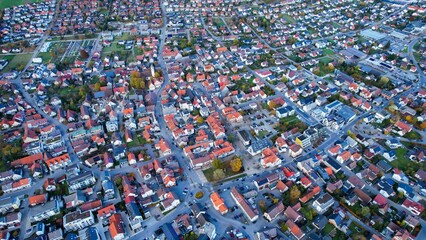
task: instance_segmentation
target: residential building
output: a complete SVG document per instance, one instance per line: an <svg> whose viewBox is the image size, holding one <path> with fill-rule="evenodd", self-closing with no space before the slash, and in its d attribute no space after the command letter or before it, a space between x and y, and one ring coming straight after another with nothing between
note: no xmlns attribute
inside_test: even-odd
<svg viewBox="0 0 426 240"><path fill-rule="evenodd" d="M311 146L311 138L308 136L304 134L301 135L297 137L296 136L295 143L304 149L310 146Z"/></svg>
<svg viewBox="0 0 426 240"><path fill-rule="evenodd" d="M72 178L67 179L68 184L71 191L75 191L78 189L83 189L95 184L96 180L91 171L86 171L88 172L84 172L76 176L70 177Z"/></svg>
<svg viewBox="0 0 426 240"><path fill-rule="evenodd" d="M221 198L219 194L217 192L213 192L210 196L210 199L213 204L214 208L218 211L223 215L227 213L228 211L228 209L224 202L223 198Z"/></svg>
<svg viewBox="0 0 426 240"><path fill-rule="evenodd" d="M63 225L65 229L65 231L73 231L80 230L94 224L94 219L93 215L91 211L82 212L78 209L77 211L66 214L63 218Z"/></svg>
<svg viewBox="0 0 426 240"><path fill-rule="evenodd" d="M252 222L256 221L258 219L258 215L257 210L252 208L247 202L244 198L238 191L234 186L232 189L231 187L231 196L234 200L236 203L244 213L248 219L249 220Z"/></svg>
<svg viewBox="0 0 426 240"><path fill-rule="evenodd" d="M112 239L115 240L121 240L125 238L125 231L123 225L124 222L122 218L121 214L117 213L115 214L113 214L110 218L109 231Z"/></svg>
<svg viewBox="0 0 426 240"><path fill-rule="evenodd" d="M277 205L273 206L267 211L264 213L264 217L269 221L273 221L275 219L281 214L284 212L284 208L285 208L283 203L281 202L280 201Z"/></svg>
<svg viewBox="0 0 426 240"><path fill-rule="evenodd" d="M324 213L333 206L334 202L334 200L332 196L330 194L326 193L325 194L321 196L313 202L313 208L319 213L317 214L322 214Z"/></svg>
<svg viewBox="0 0 426 240"><path fill-rule="evenodd" d="M39 205L35 207L31 208L29 214L31 223L32 222L36 222L41 221L45 219L47 219L55 215L60 213L60 209L62 204L60 200L56 199L46 203L43 205Z"/></svg>

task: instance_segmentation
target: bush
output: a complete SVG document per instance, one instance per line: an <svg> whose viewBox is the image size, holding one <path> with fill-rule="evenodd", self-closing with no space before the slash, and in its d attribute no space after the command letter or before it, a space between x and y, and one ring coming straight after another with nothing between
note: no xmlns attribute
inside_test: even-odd
<svg viewBox="0 0 426 240"><path fill-rule="evenodd" d="M205 194L201 191L200 191L196 193L195 196L197 199L201 199L204 195Z"/></svg>

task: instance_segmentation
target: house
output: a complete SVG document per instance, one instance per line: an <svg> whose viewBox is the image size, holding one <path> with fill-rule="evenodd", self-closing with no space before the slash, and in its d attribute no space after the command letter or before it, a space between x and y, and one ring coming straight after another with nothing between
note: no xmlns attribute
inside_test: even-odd
<svg viewBox="0 0 426 240"><path fill-rule="evenodd" d="M382 195L381 194L377 194L375 198L373 199L373 203L378 205L380 213L385 214L388 212L389 207L389 203L387 202L387 198L386 198Z"/></svg>
<svg viewBox="0 0 426 240"><path fill-rule="evenodd" d="M343 164L345 162L351 158L352 154L351 155L350 151L347 151L347 150L343 152L337 156L336 160L341 163Z"/></svg>
<svg viewBox="0 0 426 240"><path fill-rule="evenodd" d="M105 206L105 207L98 210L97 213L98 218L102 221L105 219L107 219L113 215L111 214L115 214L116 213L116 209L114 205L112 204Z"/></svg>
<svg viewBox="0 0 426 240"><path fill-rule="evenodd" d="M257 209L253 209L247 202L244 198L238 191L234 186L232 189L231 187L231 196L249 220L252 222L256 221L258 218L258 216Z"/></svg>
<svg viewBox="0 0 426 240"><path fill-rule="evenodd" d="M281 202L280 201L277 205L273 206L268 210L264 213L264 217L269 221L273 221L275 219L281 214L284 212L284 208L285 208L283 203Z"/></svg>
<svg viewBox="0 0 426 240"><path fill-rule="evenodd" d="M140 193L142 198L146 198L155 194L154 192L147 184L143 183L142 182L140 189Z"/></svg>
<svg viewBox="0 0 426 240"><path fill-rule="evenodd" d="M407 198L403 203L402 206L409 210L411 213L418 216L419 215L423 212L425 208L424 207L422 204L411 200Z"/></svg>
<svg viewBox="0 0 426 240"><path fill-rule="evenodd" d="M156 145L155 143L155 148L160 151L160 153L164 156L171 154L171 149L166 141L162 138Z"/></svg>
<svg viewBox="0 0 426 240"><path fill-rule="evenodd" d="M394 126L399 130L395 132L397 132L400 136L402 136L409 132L411 132L412 128L413 127L411 127L407 124L401 121L397 121L399 122L396 122Z"/></svg>
<svg viewBox="0 0 426 240"><path fill-rule="evenodd" d="M290 147L289 151L290 155L294 158L296 158L300 156L301 155L303 151L301 147L298 145L294 144Z"/></svg>
<svg viewBox="0 0 426 240"><path fill-rule="evenodd" d="M299 203L293 206L289 206L285 209L284 214L286 217L294 222L297 222L303 220L303 216L298 212L300 210L301 206Z"/></svg>
<svg viewBox="0 0 426 240"><path fill-rule="evenodd" d="M353 175L351 175L347 180L347 181L353 188L357 187L356 188L362 189L366 186L365 185L364 181L360 180L357 176Z"/></svg>
<svg viewBox="0 0 426 240"><path fill-rule="evenodd" d="M355 188L354 191L353 191L358 198L362 203L364 205L366 205L370 203L372 199L371 198L369 195L362 190L358 188Z"/></svg>
<svg viewBox="0 0 426 240"><path fill-rule="evenodd" d="M330 194L326 193L325 194L316 199L313 203L313 208L319 213L317 214L322 214L324 213L334 205L334 200L332 196Z"/></svg>
<svg viewBox="0 0 426 240"><path fill-rule="evenodd" d="M137 164L136 163L137 161L134 153L130 152L129 152L127 156L128 157L128 161L129 165Z"/></svg>
<svg viewBox="0 0 426 240"><path fill-rule="evenodd" d="M323 228L327 225L328 221L327 217L326 217L323 215L318 215L313 221L313 226L319 230L325 229Z"/></svg>
<svg viewBox="0 0 426 240"><path fill-rule="evenodd" d="M210 196L210 199L213 204L214 208L218 211L223 215L227 213L228 211L228 209L224 202L223 198L221 198L219 194L217 192L213 192Z"/></svg>
<svg viewBox="0 0 426 240"><path fill-rule="evenodd" d="M44 183L43 186L43 188L48 192L57 190L56 189L56 183L54 178L47 178Z"/></svg>
<svg viewBox="0 0 426 240"><path fill-rule="evenodd" d="M110 154L107 152L105 152L103 156L103 161L106 169L107 168L112 168L114 165L114 161Z"/></svg>
<svg viewBox="0 0 426 240"><path fill-rule="evenodd" d="M144 179L145 180L147 180L151 179L152 176L151 175L148 165L144 165L142 166L138 169L139 171L139 172Z"/></svg>
<svg viewBox="0 0 426 240"><path fill-rule="evenodd" d="M178 197L172 192L167 192L169 193L166 193L164 198L161 202L161 205L163 208L164 209L163 212L166 212L171 210L178 206L180 203L180 201ZM158 195L158 190L157 193Z"/></svg>
<svg viewBox="0 0 426 240"><path fill-rule="evenodd" d="M294 237L298 240L302 239L305 235L305 234L293 221L289 219L290 220L287 220L286 224L289 230Z"/></svg>
<svg viewBox="0 0 426 240"><path fill-rule="evenodd" d="M31 186L32 182L30 178L24 178L17 181L3 185L2 188L3 192L5 193L9 193L15 191L17 191L23 189L28 188Z"/></svg>
<svg viewBox="0 0 426 240"><path fill-rule="evenodd" d="M39 205L35 207L31 208L29 214L31 223L32 222L36 222L44 220L49 218L60 213L60 208L62 204L58 199L46 202L44 205Z"/></svg>
<svg viewBox="0 0 426 240"><path fill-rule="evenodd" d="M82 211L78 210L67 214L63 217L63 224L65 231L75 231L80 230L94 224L95 222L94 215L93 217L92 211L80 212Z"/></svg>
<svg viewBox="0 0 426 240"><path fill-rule="evenodd" d="M77 190L77 191L68 195L63 197L64 199L66 209L73 208L82 204L87 201L84 191L80 190Z"/></svg>
<svg viewBox="0 0 426 240"><path fill-rule="evenodd" d="M21 212L9 212L11 213L7 213L5 217L0 218L0 225L2 228L7 227L11 227L15 225L20 223L21 222L22 214Z"/></svg>
<svg viewBox="0 0 426 240"><path fill-rule="evenodd" d="M92 172L91 171L87 171L75 176L68 178L67 179L68 184L69 188L71 191L75 191L79 189L83 189L95 184L96 182L96 180Z"/></svg>
<svg viewBox="0 0 426 240"><path fill-rule="evenodd" d="M28 199L30 206L35 206L41 204L43 204L47 202L48 196L47 194L40 194L38 195L34 195L28 198Z"/></svg>
<svg viewBox="0 0 426 240"><path fill-rule="evenodd" d="M14 210L19 209L21 202L19 198L17 197L12 197L14 198L8 197L7 198L1 199L0 202L0 213L5 213Z"/></svg>
<svg viewBox="0 0 426 240"><path fill-rule="evenodd" d="M277 157L273 150L270 148L265 148L262 152L262 157L260 161L260 162L263 168L274 167L280 165L282 161L281 160L281 159Z"/></svg>
<svg viewBox="0 0 426 240"><path fill-rule="evenodd" d="M121 214L117 213L115 214L113 214L110 218L109 231L113 240L121 240L125 238L125 231L123 226L124 222L122 218Z"/></svg>
<svg viewBox="0 0 426 240"><path fill-rule="evenodd" d="M308 191L304 196L300 198L300 200L302 203L306 203L307 202L315 196L319 194L321 190L322 189L318 186L315 187L310 190L308 190Z"/></svg>
<svg viewBox="0 0 426 240"><path fill-rule="evenodd" d="M137 204L135 203L137 202L129 202L131 203L127 203L126 206L127 211L131 229L138 229L142 227L142 223L143 219Z"/></svg>
<svg viewBox="0 0 426 240"><path fill-rule="evenodd" d="M176 178L175 180L173 171L167 168L166 168L162 171L161 171L160 175L162 179L164 186L169 187L175 186L176 184Z"/></svg>

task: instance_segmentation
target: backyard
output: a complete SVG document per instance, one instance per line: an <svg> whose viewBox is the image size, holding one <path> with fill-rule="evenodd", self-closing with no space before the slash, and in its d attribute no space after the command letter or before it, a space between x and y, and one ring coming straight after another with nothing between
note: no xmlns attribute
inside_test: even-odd
<svg viewBox="0 0 426 240"><path fill-rule="evenodd" d="M407 149L403 148L400 148L396 149L396 159L389 163L392 165L392 166L401 170L407 174L411 176L414 176L417 170L420 169L426 170L426 164L424 163L418 163L410 160L407 156Z"/></svg>

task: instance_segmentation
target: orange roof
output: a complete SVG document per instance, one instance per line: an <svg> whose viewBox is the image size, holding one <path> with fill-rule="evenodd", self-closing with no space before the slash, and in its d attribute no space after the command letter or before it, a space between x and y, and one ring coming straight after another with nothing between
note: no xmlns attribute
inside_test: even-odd
<svg viewBox="0 0 426 240"><path fill-rule="evenodd" d="M221 214L223 214L227 212L228 210L227 206L225 205L224 201L217 192L213 192L210 196L210 198L212 202L213 203L215 208L218 209Z"/></svg>
<svg viewBox="0 0 426 240"><path fill-rule="evenodd" d="M29 204L33 206L38 204L45 203L47 200L47 195L45 194L39 194L41 195L36 195L29 197Z"/></svg>
<svg viewBox="0 0 426 240"><path fill-rule="evenodd" d="M321 191L321 188L318 186L315 187L299 200L303 203L306 203L308 201L316 195Z"/></svg>
<svg viewBox="0 0 426 240"><path fill-rule="evenodd" d="M280 180L279 180L276 185L276 188L280 190L282 192L286 190L288 188L286 184Z"/></svg>
<svg viewBox="0 0 426 240"><path fill-rule="evenodd" d="M119 234L124 234L124 230L122 224L123 220L121 214L117 213L118 214L113 214L110 219L110 223L109 227L110 233L112 238L114 238Z"/></svg>
<svg viewBox="0 0 426 240"><path fill-rule="evenodd" d="M133 115L133 108L126 108L124 109L123 110L123 114L126 115L130 114Z"/></svg>
<svg viewBox="0 0 426 240"><path fill-rule="evenodd" d="M29 183L29 179L27 178L22 178L24 179L20 179L19 181L12 183L12 187L15 188L16 188L30 184Z"/></svg>
<svg viewBox="0 0 426 240"><path fill-rule="evenodd" d="M103 217L105 214L106 216L112 213L115 213L116 211L115 206L112 204L110 205L98 210L98 217Z"/></svg>
<svg viewBox="0 0 426 240"><path fill-rule="evenodd" d="M52 158L45 161L46 164L49 168L50 166L51 165L57 163L67 162L71 159L70 158L68 153L61 155L57 157Z"/></svg>
<svg viewBox="0 0 426 240"><path fill-rule="evenodd" d="M340 149L340 145L336 145L330 148L329 149L328 151L333 154L337 154Z"/></svg>
<svg viewBox="0 0 426 240"><path fill-rule="evenodd" d="M41 153L37 153L37 154L32 155L16 160L11 163L12 166L26 165L30 165L34 163L39 160L41 160L43 159L43 155Z"/></svg>
<svg viewBox="0 0 426 240"><path fill-rule="evenodd" d="M348 160L351 156L351 153L349 151L345 151L339 155L342 160L344 161Z"/></svg>

